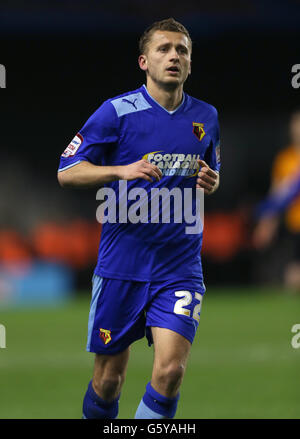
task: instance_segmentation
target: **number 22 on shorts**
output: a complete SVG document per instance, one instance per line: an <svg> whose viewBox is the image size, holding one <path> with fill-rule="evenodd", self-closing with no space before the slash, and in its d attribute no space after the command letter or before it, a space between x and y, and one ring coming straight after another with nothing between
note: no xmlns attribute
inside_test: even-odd
<svg viewBox="0 0 300 439"><path fill-rule="evenodd" d="M180 299L176 301L173 312L180 315L184 315L189 317L191 313L192 312L184 307L188 306L191 303L193 298L191 292L184 290L180 291L176 291L175 294L176 297L181 297ZM200 314L203 296L199 293L195 292L195 299L199 301L199 304L196 304L194 308L192 317L199 323L200 319Z"/></svg>

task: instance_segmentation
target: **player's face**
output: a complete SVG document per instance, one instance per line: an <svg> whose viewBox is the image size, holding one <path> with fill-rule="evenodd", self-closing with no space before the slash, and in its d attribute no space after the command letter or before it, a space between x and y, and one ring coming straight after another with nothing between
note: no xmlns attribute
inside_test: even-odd
<svg viewBox="0 0 300 439"><path fill-rule="evenodd" d="M160 31L155 31L152 36L147 46L146 54L139 56L139 62L140 66L154 82L162 86L172 87L176 88L184 83L191 71L191 50L188 38L183 34L178 32Z"/></svg>

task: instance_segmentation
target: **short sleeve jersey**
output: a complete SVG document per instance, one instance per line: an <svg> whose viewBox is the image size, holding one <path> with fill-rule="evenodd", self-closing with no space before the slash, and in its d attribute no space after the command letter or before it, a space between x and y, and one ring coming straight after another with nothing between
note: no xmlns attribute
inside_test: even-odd
<svg viewBox="0 0 300 439"><path fill-rule="evenodd" d="M184 92L182 101L175 111L169 112L151 97L145 85L138 89L105 101L88 120L62 154L59 166L59 172L86 160L95 165L111 166L131 164L144 158L159 167L163 175L159 183L155 180L151 183L141 178L126 182L126 194L121 194L120 181L114 181L104 186L113 190L115 197L110 198L116 206L116 222L108 221L103 224L97 264L95 270L96 275L108 278L141 281L155 281L173 279L203 278L200 254L202 242L202 231L191 234L186 233L187 224L184 212L177 212L184 209L184 199L185 189L190 189L190 210L196 214L196 180L199 169L198 159L203 159L213 170L220 172L220 162L219 127L217 111L212 105L194 98ZM169 196L169 203L164 202L163 197L158 197L159 201L157 212L151 204L155 198L153 189L168 191L173 194L175 188L177 197ZM163 218L163 212L168 206L170 215ZM129 213L134 211L136 220L132 221ZM122 221L119 207L122 203ZM126 211L124 219L124 198Z"/></svg>

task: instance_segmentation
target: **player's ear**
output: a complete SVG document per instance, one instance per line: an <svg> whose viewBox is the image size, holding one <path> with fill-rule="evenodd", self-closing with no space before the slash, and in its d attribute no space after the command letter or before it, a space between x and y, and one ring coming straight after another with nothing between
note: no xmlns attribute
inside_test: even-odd
<svg viewBox="0 0 300 439"><path fill-rule="evenodd" d="M191 68L192 60L190 60L190 64L188 73L190 76L191 72Z"/></svg>
<svg viewBox="0 0 300 439"><path fill-rule="evenodd" d="M144 54L140 55L138 59L139 67L144 71L146 71L148 67L147 66L147 58Z"/></svg>

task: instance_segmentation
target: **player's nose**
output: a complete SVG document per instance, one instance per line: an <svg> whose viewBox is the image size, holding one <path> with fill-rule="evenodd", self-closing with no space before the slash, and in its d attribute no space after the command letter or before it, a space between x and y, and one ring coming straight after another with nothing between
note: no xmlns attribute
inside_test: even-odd
<svg viewBox="0 0 300 439"><path fill-rule="evenodd" d="M179 55L175 47L173 47L172 49L171 47L170 54L170 61L175 59L178 60L179 60Z"/></svg>

